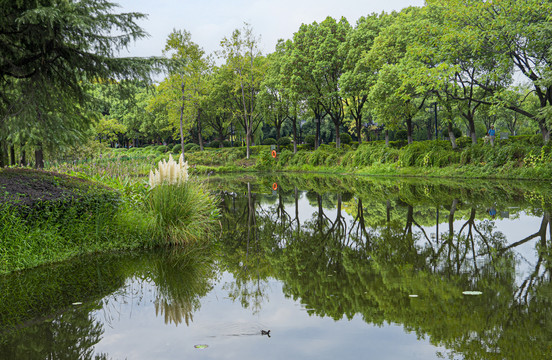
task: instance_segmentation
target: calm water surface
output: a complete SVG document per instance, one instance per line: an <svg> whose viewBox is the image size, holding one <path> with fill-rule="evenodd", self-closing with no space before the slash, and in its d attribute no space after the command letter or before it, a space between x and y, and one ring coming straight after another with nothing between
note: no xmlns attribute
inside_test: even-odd
<svg viewBox="0 0 552 360"><path fill-rule="evenodd" d="M120 253L88 257L0 278L0 359L353 359L548 359L552 357L552 287L550 283L552 190L548 184L520 182L439 181L340 177L294 176L249 177L208 179L220 199L222 236L212 245L181 250ZM270 330L270 337L261 333Z"/></svg>

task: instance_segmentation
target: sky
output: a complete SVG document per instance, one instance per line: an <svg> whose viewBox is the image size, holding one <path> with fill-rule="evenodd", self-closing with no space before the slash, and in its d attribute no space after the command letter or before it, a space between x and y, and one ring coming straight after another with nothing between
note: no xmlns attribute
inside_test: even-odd
<svg viewBox="0 0 552 360"><path fill-rule="evenodd" d="M397 11L409 6L423 6L425 0L227 0L112 0L121 6L115 12L139 12L148 14L148 18L137 23L151 35L147 38L140 40L129 47L128 51L122 51L119 56L161 56L167 38L173 29L189 31L194 42L204 49L207 54L212 54L220 48L220 41L225 37L229 37L234 29L243 28L244 21L251 25L255 34L260 37L260 47L264 55L273 52L278 39L290 39L303 23L308 24L322 21L328 16L338 19L344 16L353 26L359 17L374 13Z"/></svg>

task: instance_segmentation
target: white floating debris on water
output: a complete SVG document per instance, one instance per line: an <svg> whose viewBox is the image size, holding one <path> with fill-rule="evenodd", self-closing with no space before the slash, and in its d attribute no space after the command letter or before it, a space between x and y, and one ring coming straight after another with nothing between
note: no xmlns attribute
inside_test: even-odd
<svg viewBox="0 0 552 360"><path fill-rule="evenodd" d="M466 295L480 295L483 293L480 291L463 291L463 294Z"/></svg>
<svg viewBox="0 0 552 360"><path fill-rule="evenodd" d="M415 294L412 294L408 296L411 298L416 298L419 296Z"/></svg>
<svg viewBox="0 0 552 360"><path fill-rule="evenodd" d="M71 304L75 306L78 305L82 305L82 302L75 302Z"/></svg>

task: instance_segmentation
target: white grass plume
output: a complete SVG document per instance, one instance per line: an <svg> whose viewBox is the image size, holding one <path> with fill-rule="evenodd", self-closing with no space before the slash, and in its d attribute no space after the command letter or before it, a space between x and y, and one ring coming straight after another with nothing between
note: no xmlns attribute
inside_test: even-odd
<svg viewBox="0 0 552 360"><path fill-rule="evenodd" d="M159 162L158 167L159 168L154 170L156 171L150 170L149 181L149 185L151 189L158 185L163 184L179 184L188 180L188 163L183 161L183 156L181 153L178 163L173 159L172 155L169 155L169 160L167 161L163 160Z"/></svg>

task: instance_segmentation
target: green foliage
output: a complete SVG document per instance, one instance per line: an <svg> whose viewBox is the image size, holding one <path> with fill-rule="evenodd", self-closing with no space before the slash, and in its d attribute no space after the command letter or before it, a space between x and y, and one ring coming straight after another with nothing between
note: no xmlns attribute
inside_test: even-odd
<svg viewBox="0 0 552 360"><path fill-rule="evenodd" d="M472 139L469 137L465 136L461 136L461 137L456 138L456 146L457 144L458 148L463 149L471 145L472 143Z"/></svg>
<svg viewBox="0 0 552 360"><path fill-rule="evenodd" d="M220 146L221 144L219 140L213 140L209 143L209 147L214 148L220 148Z"/></svg>
<svg viewBox="0 0 552 360"><path fill-rule="evenodd" d="M403 129L396 131L394 135L395 140L407 140L407 135L408 135L406 130L401 130Z"/></svg>
<svg viewBox="0 0 552 360"><path fill-rule="evenodd" d="M262 144L265 145L276 145L277 143L277 141L273 138L269 138L271 137L263 139Z"/></svg>
<svg viewBox="0 0 552 360"><path fill-rule="evenodd" d="M177 144L173 146L171 150L173 152L171 153L177 154L181 152L181 148L182 148L180 144ZM184 148L185 148L185 152L186 150L186 146L189 144L186 144Z"/></svg>
<svg viewBox="0 0 552 360"><path fill-rule="evenodd" d="M187 143L189 144L185 144L184 147L185 152L189 152L198 151L200 150L200 146L198 144L192 143Z"/></svg>
<svg viewBox="0 0 552 360"><path fill-rule="evenodd" d="M352 136L347 133L342 133L341 135L340 133L340 138L341 144L351 144L352 140Z"/></svg>
<svg viewBox="0 0 552 360"><path fill-rule="evenodd" d="M315 135L307 135L304 140L306 144L310 146L312 148L314 148L315 140Z"/></svg>
<svg viewBox="0 0 552 360"><path fill-rule="evenodd" d="M165 145L159 145L158 147L157 145L156 151L160 153L167 153L165 152L169 151L169 147Z"/></svg>
<svg viewBox="0 0 552 360"><path fill-rule="evenodd" d="M215 218L217 210L212 198L199 182L188 181L184 183L176 185L169 185L165 184L157 186L151 190L147 200L148 208L151 211L154 218L152 233L163 243L174 245L179 245L208 240L214 230Z"/></svg>
<svg viewBox="0 0 552 360"><path fill-rule="evenodd" d="M115 4L107 1L92 1L46 1L42 2L20 1L3 3L0 12L2 33L0 69L1 96L0 103L0 127L0 143L9 140L15 143L34 145L37 150L42 148L57 151L64 146L76 144L90 137L90 127L98 115L90 110L94 101L88 92L90 82L137 78L148 79L154 60L134 58L125 58L118 56L118 52L132 42L147 35L136 23L146 15L138 13L115 13ZM111 140L115 134L125 129L114 120L111 124L99 122L101 136Z"/></svg>
<svg viewBox="0 0 552 360"><path fill-rule="evenodd" d="M278 145L282 146L286 146L291 144L291 139L288 137L281 137L278 141Z"/></svg>

